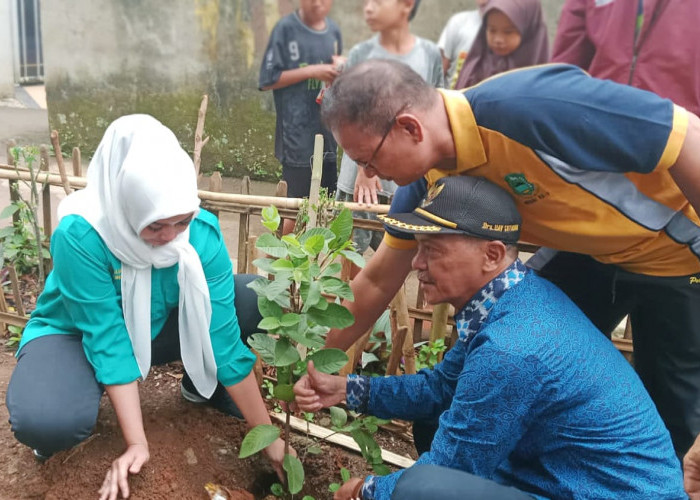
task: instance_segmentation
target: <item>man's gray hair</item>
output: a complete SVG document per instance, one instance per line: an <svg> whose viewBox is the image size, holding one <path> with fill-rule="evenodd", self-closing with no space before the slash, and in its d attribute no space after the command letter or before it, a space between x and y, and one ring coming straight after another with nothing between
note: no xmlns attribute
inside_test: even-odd
<svg viewBox="0 0 700 500"><path fill-rule="evenodd" d="M333 131L348 124L360 124L367 133L380 135L385 133L387 128L399 111L428 109L437 97L435 89L429 85L414 71L404 63L385 59L371 59L342 72L325 93L321 107L321 117L325 125Z"/></svg>

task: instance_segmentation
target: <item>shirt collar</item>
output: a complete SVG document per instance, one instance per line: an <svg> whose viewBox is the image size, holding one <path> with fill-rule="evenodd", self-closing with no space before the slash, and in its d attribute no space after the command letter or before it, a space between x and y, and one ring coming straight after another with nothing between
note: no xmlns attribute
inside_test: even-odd
<svg viewBox="0 0 700 500"><path fill-rule="evenodd" d="M451 90L438 89L443 99L455 144L457 159L457 169L449 170L432 169L425 176L430 186L439 179L446 176L459 174L479 166L487 162L487 157L474 115L470 105L463 92Z"/></svg>
<svg viewBox="0 0 700 500"><path fill-rule="evenodd" d="M455 321L458 333L459 340L468 344L473 338L486 320L490 312L503 294L522 280L527 272L527 267L517 258L511 265L495 278L488 283L478 292L473 297L455 316Z"/></svg>

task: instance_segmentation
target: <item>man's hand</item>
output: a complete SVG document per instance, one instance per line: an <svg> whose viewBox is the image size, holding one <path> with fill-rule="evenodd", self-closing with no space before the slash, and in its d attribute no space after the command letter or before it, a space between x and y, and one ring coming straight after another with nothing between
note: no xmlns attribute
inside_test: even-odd
<svg viewBox="0 0 700 500"><path fill-rule="evenodd" d="M364 482L362 478L351 478L341 486L341 488L335 492L334 496L334 500L361 500L360 490Z"/></svg>
<svg viewBox="0 0 700 500"><path fill-rule="evenodd" d="M121 491L122 498L128 498L130 494L128 484L128 474L138 474L142 467L150 458L149 450L147 443L141 444L133 444L128 446L126 451L121 456L114 460L110 469L107 473L104 481L99 491L100 496L100 500L116 500Z"/></svg>
<svg viewBox="0 0 700 500"><path fill-rule="evenodd" d="M354 189L354 201L357 203L374 204L378 204L378 196L377 194L382 188L381 182L378 176L368 177L362 168L358 168Z"/></svg>
<svg viewBox="0 0 700 500"><path fill-rule="evenodd" d="M694 443L683 459L684 488L690 499L691 500L700 500L700 436L699 434Z"/></svg>
<svg viewBox="0 0 700 500"><path fill-rule="evenodd" d="M317 371L314 366L312 361L309 361L306 374L294 385L295 398L295 402L298 408L306 412L315 412L323 408L335 405L339 403L345 399L346 389L346 381L345 377L326 374Z"/></svg>

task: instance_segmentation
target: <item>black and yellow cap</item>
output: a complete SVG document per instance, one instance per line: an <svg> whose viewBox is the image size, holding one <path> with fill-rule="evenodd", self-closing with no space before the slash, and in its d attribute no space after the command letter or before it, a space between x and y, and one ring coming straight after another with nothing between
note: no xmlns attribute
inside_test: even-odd
<svg viewBox="0 0 700 500"><path fill-rule="evenodd" d="M509 244L515 244L519 239L521 224L521 217L513 199L505 190L482 177L466 176L452 176L439 179L428 191L420 206L410 213L397 213L378 216L387 227L396 231L413 234L463 234L477 238L502 241Z"/></svg>

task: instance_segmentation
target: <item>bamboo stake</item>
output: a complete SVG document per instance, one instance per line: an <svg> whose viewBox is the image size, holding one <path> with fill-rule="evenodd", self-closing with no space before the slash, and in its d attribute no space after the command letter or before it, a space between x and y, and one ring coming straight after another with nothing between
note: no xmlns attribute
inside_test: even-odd
<svg viewBox="0 0 700 500"><path fill-rule="evenodd" d="M295 210L300 208L304 200L299 198L284 198L269 196L246 195L231 193L214 193L204 190L198 190L200 200L235 204L248 205L255 207L266 207L272 204L278 208ZM348 202L343 202L344 206L353 211L363 211L383 214L388 213L390 205L370 205ZM21 171L17 172L8 165L0 165L0 178L15 180L30 180L30 173ZM40 173L37 177L37 182L61 186L63 181L57 174L49 173ZM84 188L88 182L85 177L66 176L72 187L79 188Z"/></svg>
<svg viewBox="0 0 700 500"><path fill-rule="evenodd" d="M199 175L201 162L201 151L208 141L210 137L202 138L202 137L208 104L208 95L204 94L201 103L198 113L198 118L195 133L195 142L193 156L193 161L196 174Z"/></svg>
<svg viewBox="0 0 700 500"><path fill-rule="evenodd" d="M72 151L72 155L73 175L78 177L82 175L82 166L81 153L79 147L74 147Z"/></svg>
<svg viewBox="0 0 700 500"><path fill-rule="evenodd" d="M50 135L51 141L53 145L60 176L64 190L67 195L71 194L72 190L70 182L68 178L63 160L60 144L58 132L56 130L52 130Z"/></svg>
<svg viewBox="0 0 700 500"><path fill-rule="evenodd" d="M253 263L257 256L257 250L255 246L257 240L257 236L252 236L248 239L247 246L247 266L245 272L249 274L258 274L258 271L256 267Z"/></svg>
<svg viewBox="0 0 700 500"><path fill-rule="evenodd" d="M287 198L288 189L288 185L286 181L280 180L276 187L275 193L275 197ZM279 238L283 237L284 225L284 220L288 218L295 221L297 213L290 217L285 217L284 213L280 213L281 218L281 222L275 234Z"/></svg>
<svg viewBox="0 0 700 500"><path fill-rule="evenodd" d="M344 447L360 453L360 449L353 439L346 435L337 433L324 427L305 421L296 417L291 417L290 424L293 429L299 432L311 434L313 436ZM383 449L381 451L382 460L393 465L406 468L411 466L415 463L412 459L404 457ZM284 422L286 417L281 414L270 412L270 417L280 422Z"/></svg>
<svg viewBox="0 0 700 500"><path fill-rule="evenodd" d="M392 299L391 306L395 312L397 329L392 334L392 349L387 368L387 375L392 375L397 374L401 356L404 358L404 366L405 372L411 374L415 373L415 355L412 336L408 335L410 324L410 319L406 299L405 288L401 287L394 298Z"/></svg>
<svg viewBox="0 0 700 500"><path fill-rule="evenodd" d="M433 343L438 339L445 339L449 314L449 304L446 303L436 304L434 308L431 321L430 342ZM441 362L443 354L441 352L438 357Z"/></svg>
<svg viewBox="0 0 700 500"><path fill-rule="evenodd" d="M211 192L221 192L223 189L223 180L221 175L218 171L213 173L209 178L209 183L208 190ZM215 209L209 210L219 219L219 211Z"/></svg>
<svg viewBox="0 0 700 500"><path fill-rule="evenodd" d="M49 240L52 234L51 194L50 189L50 184L44 184L42 188L42 213L44 233ZM40 170L43 171L48 172L49 168L49 152L47 146L43 145L40 148Z"/></svg>
<svg viewBox="0 0 700 500"><path fill-rule="evenodd" d="M14 298L15 300L15 308L19 316L26 316L24 307L19 286L19 280L16 269L13 265L8 266L10 280Z"/></svg>
<svg viewBox="0 0 700 500"><path fill-rule="evenodd" d="M237 273L243 273L247 268L247 253L246 244L248 241L250 233L250 208L240 213L239 217L238 248L238 254ZM249 176L244 176L242 181L241 190L241 194L250 194L251 184Z"/></svg>
<svg viewBox="0 0 700 500"><path fill-rule="evenodd" d="M14 172L16 167L14 157L12 154L12 149L17 145L13 140L9 140L7 147L7 160L8 164L7 168ZM17 180L13 180L9 179L9 191L10 199L11 203L15 203L19 201L18 184ZM19 220L19 215L16 211L12 216L13 224L16 224Z"/></svg>
<svg viewBox="0 0 700 500"><path fill-rule="evenodd" d="M309 202L309 221L306 228L316 228L318 220L319 194L323 168L323 152L324 142L322 134L316 134L315 137L313 162L311 178Z"/></svg>

